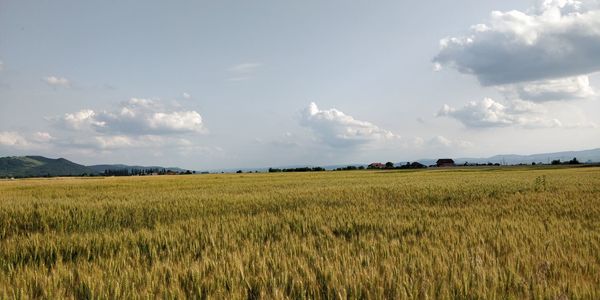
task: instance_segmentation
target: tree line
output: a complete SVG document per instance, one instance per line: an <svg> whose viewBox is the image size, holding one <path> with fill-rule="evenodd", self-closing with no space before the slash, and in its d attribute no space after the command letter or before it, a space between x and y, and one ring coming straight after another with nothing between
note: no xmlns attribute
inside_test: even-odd
<svg viewBox="0 0 600 300"><path fill-rule="evenodd" d="M163 168L159 168L133 169L121 168L123 169L106 169L103 173L104 176L135 176L158 175L172 175L176 174L180 175L189 174L195 174L195 171L191 171L189 170L177 172L167 169Z"/></svg>

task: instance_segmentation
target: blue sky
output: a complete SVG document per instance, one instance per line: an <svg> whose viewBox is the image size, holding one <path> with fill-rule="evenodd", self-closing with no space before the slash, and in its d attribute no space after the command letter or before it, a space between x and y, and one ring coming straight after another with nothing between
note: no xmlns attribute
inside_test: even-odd
<svg viewBox="0 0 600 300"><path fill-rule="evenodd" d="M411 160L439 156L484 156L502 153L528 153L600 147L598 86L600 65L600 16L598 1L425 1L416 3L400 1L230 1L0 1L0 155L38 154L66 158L83 163L115 163L172 165L197 169Z"/></svg>

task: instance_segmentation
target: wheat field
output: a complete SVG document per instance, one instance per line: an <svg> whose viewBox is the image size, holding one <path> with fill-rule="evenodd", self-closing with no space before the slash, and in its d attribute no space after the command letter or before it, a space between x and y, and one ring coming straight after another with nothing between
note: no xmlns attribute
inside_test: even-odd
<svg viewBox="0 0 600 300"><path fill-rule="evenodd" d="M162 298L241 299L600 299L600 168L481 168L411 171L371 171L135 177L34 179L0 182L0 298L14 299L44 298L101 299Z"/></svg>

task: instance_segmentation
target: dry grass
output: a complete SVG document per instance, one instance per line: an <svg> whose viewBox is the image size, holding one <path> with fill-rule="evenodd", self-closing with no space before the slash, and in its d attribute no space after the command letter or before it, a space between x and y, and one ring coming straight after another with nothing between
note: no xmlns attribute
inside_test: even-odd
<svg viewBox="0 0 600 300"><path fill-rule="evenodd" d="M330 298L407 299L469 298L600 299L600 169L596 168L516 169L488 169L373 172L369 171L281 174L216 175L0 181L0 298L249 298Z"/></svg>

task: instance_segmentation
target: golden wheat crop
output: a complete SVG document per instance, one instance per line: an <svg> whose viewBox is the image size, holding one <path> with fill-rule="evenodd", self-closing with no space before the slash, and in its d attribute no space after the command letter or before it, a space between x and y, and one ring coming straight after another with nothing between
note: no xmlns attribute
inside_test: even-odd
<svg viewBox="0 0 600 300"><path fill-rule="evenodd" d="M382 299L506 298L523 299L600 299L600 168L474 168L418 171L370 171L267 174L244 174L74 179L44 179L0 181L0 298L74 298L78 299L181 298Z"/></svg>

